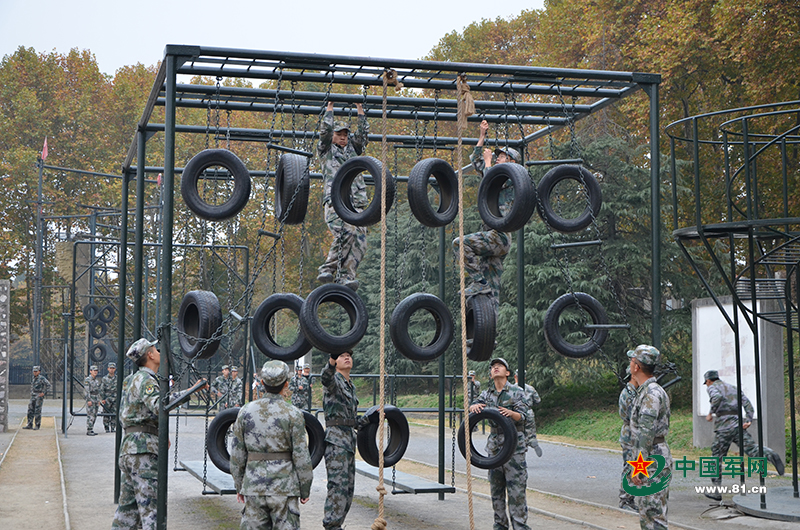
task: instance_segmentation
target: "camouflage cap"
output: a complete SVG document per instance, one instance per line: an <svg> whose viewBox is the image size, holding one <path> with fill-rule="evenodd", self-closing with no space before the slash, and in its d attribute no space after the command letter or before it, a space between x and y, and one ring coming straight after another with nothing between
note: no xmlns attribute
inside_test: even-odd
<svg viewBox="0 0 800 530"><path fill-rule="evenodd" d="M126 354L128 358L137 363L146 354L150 347L157 345L157 341L150 341L144 338L141 338L131 344Z"/></svg>
<svg viewBox="0 0 800 530"><path fill-rule="evenodd" d="M36 365L37 366L33 366L32 369L33 372L39 372L40 370L40 366Z"/></svg>
<svg viewBox="0 0 800 530"><path fill-rule="evenodd" d="M221 370L228 370L230 369L229 365L223 365L221 368Z"/></svg>
<svg viewBox="0 0 800 530"><path fill-rule="evenodd" d="M343 130L347 130L349 132L350 128L348 124L346 122L340 121L336 121L334 125L333 132L338 132Z"/></svg>
<svg viewBox="0 0 800 530"><path fill-rule="evenodd" d="M494 152L496 156L500 154L505 154L515 162L520 163L521 158L520 154L516 149L509 147L497 147Z"/></svg>
<svg viewBox="0 0 800 530"><path fill-rule="evenodd" d="M261 372L261 378L264 384L269 387L275 387L281 385L288 380L291 374L291 371L289 367L285 362L278 360L269 360L263 366Z"/></svg>
<svg viewBox="0 0 800 530"><path fill-rule="evenodd" d="M473 376L475 375L475 371L474 370L471 370L468 372L468 376Z"/></svg>
<svg viewBox="0 0 800 530"><path fill-rule="evenodd" d="M234 366L231 366L230 369L231 372L238 372L238 367Z"/></svg>
<svg viewBox="0 0 800 530"><path fill-rule="evenodd" d="M637 346L635 350L629 350L627 354L629 358L633 358L646 365L653 366L660 362L660 354L659 350L652 346L643 344L638 346Z"/></svg>
<svg viewBox="0 0 800 530"><path fill-rule="evenodd" d="M495 358L490 361L490 366L492 366L497 363L503 364L507 370L511 370L510 369L508 362L503 358L497 357L499 358Z"/></svg>
<svg viewBox="0 0 800 530"><path fill-rule="evenodd" d="M98 371L98 369L97 365L92 365L89 367L89 371Z"/></svg>
<svg viewBox="0 0 800 530"><path fill-rule="evenodd" d="M107 368L112 368L116 369L116 363L114 362L110 362L109 364L108 362Z"/></svg>
<svg viewBox="0 0 800 530"><path fill-rule="evenodd" d="M710 380L714 381L719 379L719 376L718 371L714 370L710 370L704 373L704 380Z"/></svg>

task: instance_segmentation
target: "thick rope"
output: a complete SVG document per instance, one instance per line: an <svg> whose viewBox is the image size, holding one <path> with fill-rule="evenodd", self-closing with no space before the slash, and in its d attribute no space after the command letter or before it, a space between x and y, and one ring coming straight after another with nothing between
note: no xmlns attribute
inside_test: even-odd
<svg viewBox="0 0 800 530"><path fill-rule="evenodd" d="M460 74L457 80L458 95L457 104L457 143L455 155L458 169L458 200L459 220L458 224L459 232L459 280L461 327L462 366L462 378L463 392L465 447L467 485L470 530L475 530L471 469L471 446L469 418L468 381L466 320L465 272L464 229L464 217L462 155L462 147L463 131L467 121L467 117L474 112L474 101L472 105L472 112L468 111L466 102L467 96L472 99L467 84L465 74Z"/></svg>

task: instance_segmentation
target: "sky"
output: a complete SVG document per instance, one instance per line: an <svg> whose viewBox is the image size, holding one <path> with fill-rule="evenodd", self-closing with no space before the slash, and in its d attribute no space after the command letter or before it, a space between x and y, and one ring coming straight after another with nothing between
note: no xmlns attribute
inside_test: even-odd
<svg viewBox="0 0 800 530"><path fill-rule="evenodd" d="M56 51L65 55L71 48L88 49L94 54L102 72L113 75L119 67L140 63L149 66L163 59L165 44L180 44L249 49L409 59L422 59L448 32L461 31L471 23L484 19L509 18L526 9L542 9L544 0L509 0L496 4L482 0L462 0L458 2L435 0L404 0L393 2L374 0L277 0L247 1L174 0L121 2L116 0L0 0L0 57L12 54L21 46L31 47L40 53Z"/></svg>

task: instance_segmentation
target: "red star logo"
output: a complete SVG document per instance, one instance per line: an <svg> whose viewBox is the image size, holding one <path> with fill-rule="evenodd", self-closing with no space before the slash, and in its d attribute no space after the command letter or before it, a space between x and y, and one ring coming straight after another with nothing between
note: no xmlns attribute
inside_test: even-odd
<svg viewBox="0 0 800 530"><path fill-rule="evenodd" d="M643 459L641 451L640 451L637 459L633 461L627 461L633 468L633 472L631 478L635 477L638 474L642 474L646 477L650 477L647 471L647 467L656 461L648 461Z"/></svg>

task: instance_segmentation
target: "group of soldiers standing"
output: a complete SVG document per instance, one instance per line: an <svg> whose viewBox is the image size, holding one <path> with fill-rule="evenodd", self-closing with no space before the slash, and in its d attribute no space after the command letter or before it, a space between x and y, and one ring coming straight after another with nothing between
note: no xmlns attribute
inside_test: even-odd
<svg viewBox="0 0 800 530"><path fill-rule="evenodd" d="M115 416L117 411L116 406L117 386L116 363L110 362L107 367L108 374L98 380L98 365L90 365L89 374L84 380L84 393L86 401L87 427L87 436L93 436L98 434L93 430L99 410L103 413L103 424L106 433L115 432L116 428Z"/></svg>
<svg viewBox="0 0 800 530"><path fill-rule="evenodd" d="M222 374L216 377L210 387L212 398L218 400L219 409L223 409L240 406L243 398L243 382L238 376L238 367L235 366L223 365L221 369Z"/></svg>

